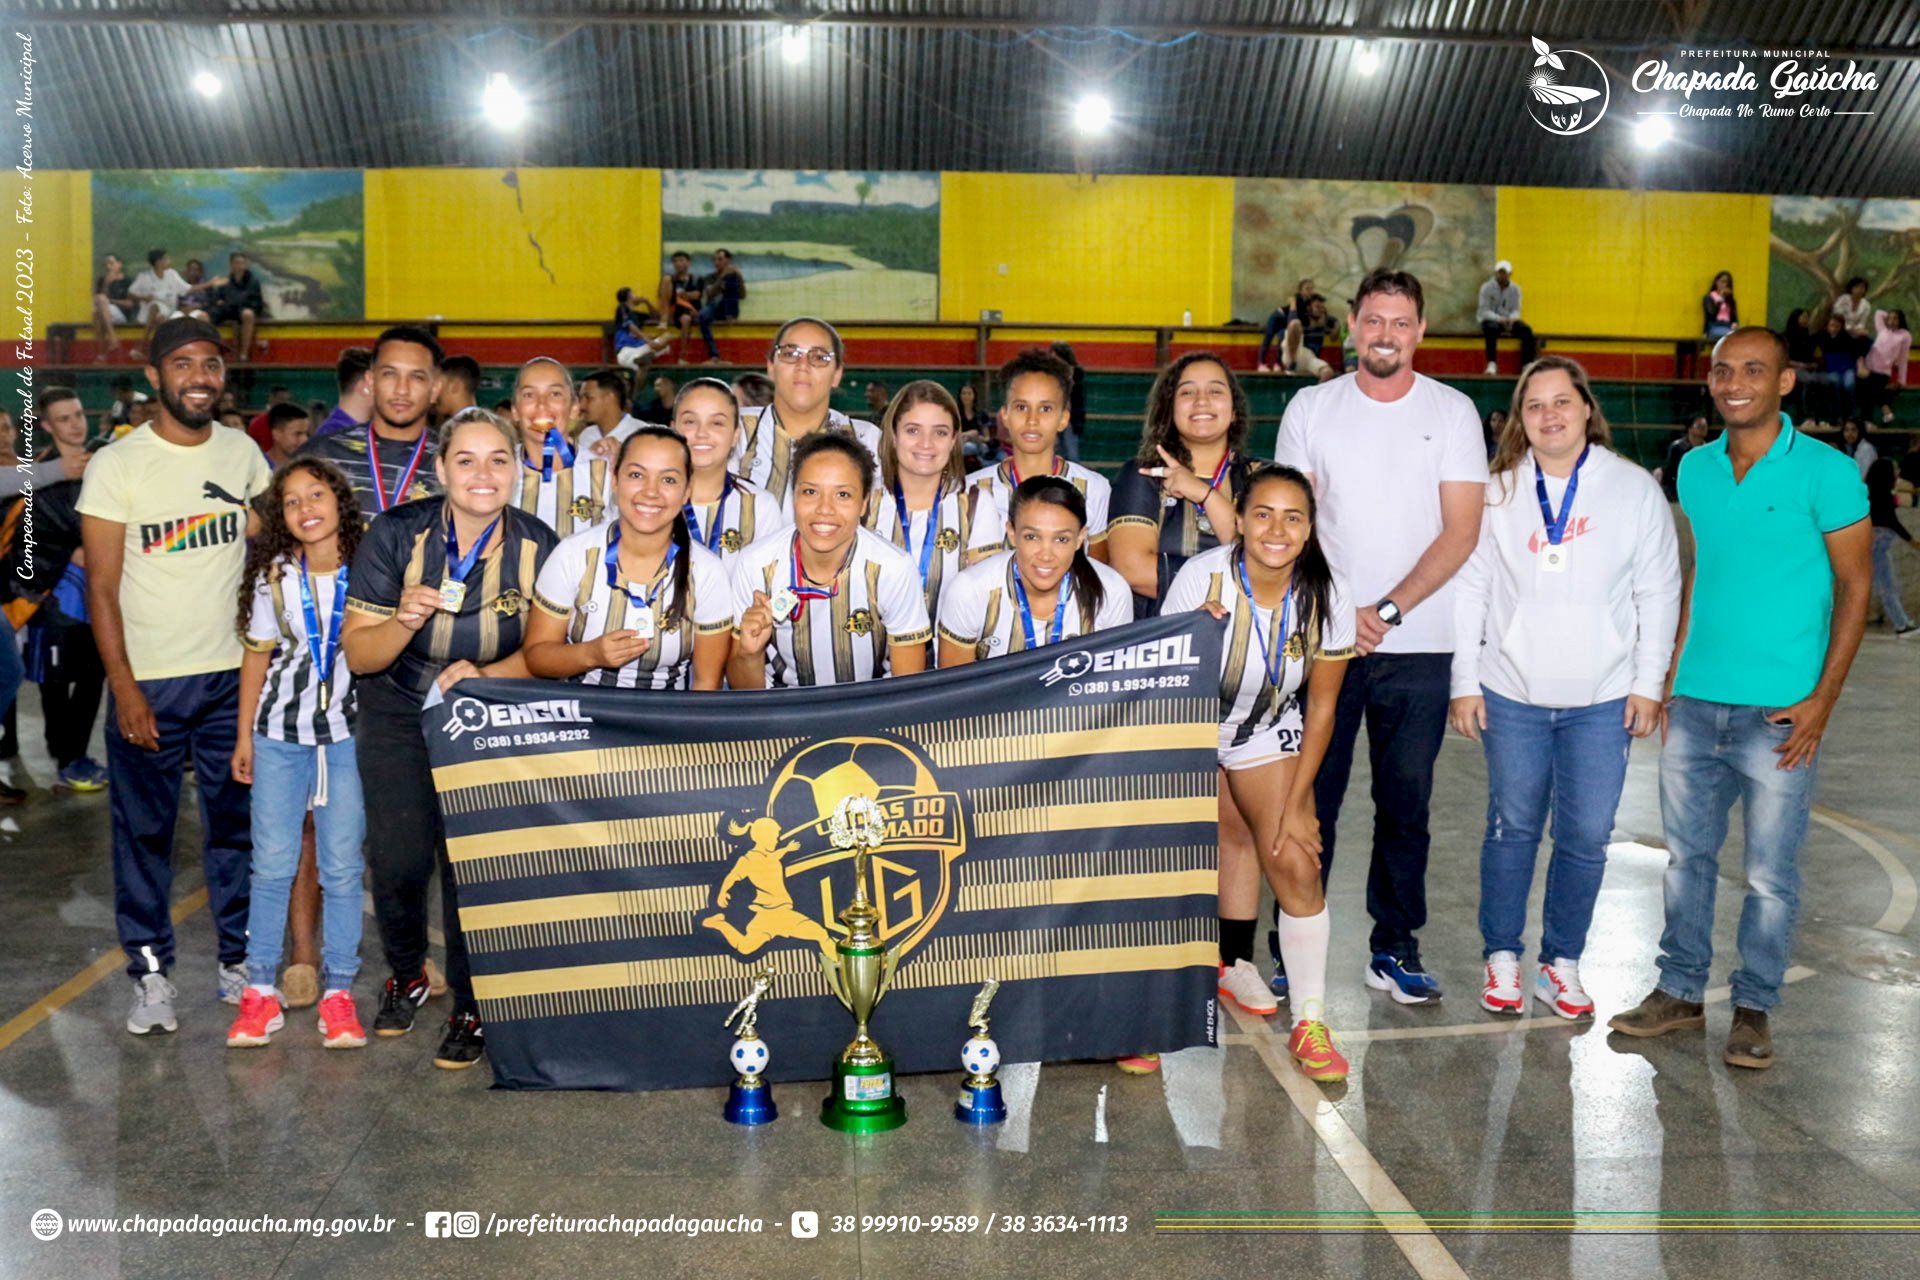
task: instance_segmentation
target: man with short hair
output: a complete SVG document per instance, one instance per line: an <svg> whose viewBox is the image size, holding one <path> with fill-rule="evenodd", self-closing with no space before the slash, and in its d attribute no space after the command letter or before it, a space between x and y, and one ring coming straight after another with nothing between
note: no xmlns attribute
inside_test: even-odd
<svg viewBox="0 0 1920 1280"><path fill-rule="evenodd" d="M747 294L746 283L729 250L716 248L713 255L714 272L704 279L702 289L703 304L696 318L707 348L709 365L723 363L711 329L715 323L731 321L739 317L741 306Z"/></svg>
<svg viewBox="0 0 1920 1280"><path fill-rule="evenodd" d="M172 268L170 256L164 247L152 249L148 255L148 269L140 273L129 287L128 293L139 305L136 312L136 321L147 325L146 340L150 347L157 327L164 320L185 314L181 303L190 290L188 282ZM206 319L203 313L197 318Z"/></svg>
<svg viewBox="0 0 1920 1280"><path fill-rule="evenodd" d="M1729 1065L1765 1070L1774 1060L1769 1021L1790 959L1799 901L1799 861L1816 780L1819 746L1865 629L1871 577L1869 498L1852 459L1796 430L1780 406L1795 384L1783 339L1762 327L1746 326L1721 338L1714 348L1708 383L1726 428L1717 440L1691 448L1679 465L1679 496L1697 546L1667 685L1660 772L1662 821L1669 854L1658 985L1638 1006L1611 1019L1611 1028L1640 1038L1703 1025L1720 854L1734 800L1742 801L1745 896L1736 937L1740 966L1730 976L1733 1018L1723 1057Z"/></svg>
<svg viewBox="0 0 1920 1280"><path fill-rule="evenodd" d="M747 372L739 375L731 384L739 408L763 407L772 403L774 392L774 382L764 374L756 372Z"/></svg>
<svg viewBox="0 0 1920 1280"><path fill-rule="evenodd" d="M309 440L312 423L306 409L295 403L278 403L266 411L271 446L264 452L271 467L276 471L290 461Z"/></svg>
<svg viewBox="0 0 1920 1280"><path fill-rule="evenodd" d="M440 393L435 402L432 418L435 427L462 410L474 406L481 377L481 369L477 359L466 355L453 355L445 358L441 367L442 380Z"/></svg>
<svg viewBox="0 0 1920 1280"><path fill-rule="evenodd" d="M215 412L226 375L220 332L202 319L184 317L165 321L154 332L146 374L159 399L159 417L103 451L89 465L79 501L92 630L110 691L108 746L117 924L135 992L126 1027L136 1035L176 1030L171 884L175 828L184 764L191 758L200 800L205 880L218 941L217 995L236 1006L244 987L251 836L248 791L229 771L238 732L240 644L232 619L250 534L249 503L270 482L266 459L241 433L215 430Z"/></svg>
<svg viewBox="0 0 1920 1280"><path fill-rule="evenodd" d="M660 310L669 326L677 326L680 334L680 363L686 363L691 327L695 322L701 307L703 282L692 270L690 255L684 251L675 251L670 257L670 269L662 274L659 287Z"/></svg>
<svg viewBox="0 0 1920 1280"><path fill-rule="evenodd" d="M775 388L771 405L753 411L743 407L733 455L734 471L778 500L788 517L792 511L792 452L799 442L817 431L830 430L853 435L878 459L880 434L876 425L851 418L830 406L831 394L843 378L845 353L841 336L831 324L813 317L799 317L784 323L772 338L765 369ZM876 469L873 486L880 487L880 478Z"/></svg>
<svg viewBox="0 0 1920 1280"><path fill-rule="evenodd" d="M885 383L876 380L868 383L865 389L866 406L870 421L877 426L882 422L890 401L889 389Z"/></svg>
<svg viewBox="0 0 1920 1280"><path fill-rule="evenodd" d="M373 393L369 422L361 426L313 437L295 456L323 458L341 467L356 495L363 523L369 524L376 515L402 503L442 492L434 466L435 444L426 420L440 392L441 347L432 333L419 325L398 325L383 331L371 349L369 379Z"/></svg>
<svg viewBox="0 0 1920 1280"><path fill-rule="evenodd" d="M336 363L336 379L339 398L334 408L326 414L313 434L316 438L362 427L372 418L373 396L371 373L372 352L369 348L354 346L343 349Z"/></svg>
<svg viewBox="0 0 1920 1280"><path fill-rule="evenodd" d="M643 405L636 403L630 414L642 422L658 425L671 425L673 406L678 391L673 378L663 374L653 378L651 386L653 394L651 400Z"/></svg>
<svg viewBox="0 0 1920 1280"><path fill-rule="evenodd" d="M631 392L624 370L608 367L590 372L580 383L578 411L585 424L575 443L579 452L587 452L603 439L611 440L616 446L645 424L626 411Z"/></svg>
<svg viewBox="0 0 1920 1280"><path fill-rule="evenodd" d="M1497 345L1502 335L1517 338L1521 347L1521 365L1523 369L1535 359L1537 349L1533 330L1520 318L1521 288L1511 280L1512 263L1503 259L1496 264L1494 275L1482 284L1479 292L1476 317L1483 335L1488 375L1497 374Z"/></svg>
<svg viewBox="0 0 1920 1280"><path fill-rule="evenodd" d="M1420 1004L1441 996L1440 984L1421 964L1417 935L1427 916L1425 880L1430 845L1429 814L1434 768L1446 728L1454 632L1449 582L1477 545L1489 471L1478 412L1465 394L1413 371L1413 357L1425 332L1423 288L1412 273L1377 269L1362 280L1350 321L1359 358L1355 372L1306 388L1288 402L1276 443L1274 458L1307 474L1318 498L1317 536L1357 602L1356 649L1336 706L1334 733L1313 790L1322 840L1323 883L1334 859L1335 832L1362 724L1368 733L1375 820L1366 902L1373 923L1365 983L1402 1004ZM1275 994L1285 994L1285 977L1276 973Z"/></svg>
<svg viewBox="0 0 1920 1280"><path fill-rule="evenodd" d="M131 380L124 377L115 377L110 385L114 401L101 414L99 433L103 438L113 438L120 428L125 427L131 418L135 393Z"/></svg>
<svg viewBox="0 0 1920 1280"><path fill-rule="evenodd" d="M248 421L246 429L250 437L265 451L271 447L271 438L269 430L269 414L274 407L288 403L291 398L291 391L288 386L275 384L269 390L267 404L265 408Z"/></svg>
<svg viewBox="0 0 1920 1280"><path fill-rule="evenodd" d="M236 361L244 364L251 359L257 320L267 314L261 282L251 270L247 253L237 251L230 254L227 275L213 282L208 317L216 327L228 324L236 325Z"/></svg>

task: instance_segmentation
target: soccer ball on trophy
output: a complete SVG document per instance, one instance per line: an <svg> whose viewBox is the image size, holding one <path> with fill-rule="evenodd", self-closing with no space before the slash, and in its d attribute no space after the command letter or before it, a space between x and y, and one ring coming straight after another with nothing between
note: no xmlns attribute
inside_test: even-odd
<svg viewBox="0 0 1920 1280"><path fill-rule="evenodd" d="M769 1057L767 1047L764 1041L755 1036L751 1039L737 1039L732 1046L730 1056L733 1067L741 1076L750 1078L759 1076L767 1068Z"/></svg>
<svg viewBox="0 0 1920 1280"><path fill-rule="evenodd" d="M966 1042L962 1051L962 1068L976 1076L986 1076L992 1073L1000 1063L1001 1057L996 1043L990 1039L976 1037Z"/></svg>

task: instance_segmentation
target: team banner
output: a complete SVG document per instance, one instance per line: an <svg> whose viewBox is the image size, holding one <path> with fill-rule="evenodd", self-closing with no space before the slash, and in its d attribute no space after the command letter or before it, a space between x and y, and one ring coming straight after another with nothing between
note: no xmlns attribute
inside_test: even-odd
<svg viewBox="0 0 1920 1280"><path fill-rule="evenodd" d="M854 854L831 842L829 822L843 798L860 794L878 802L887 830L870 863L871 890L897 971L871 1025L904 1073L956 1069L974 993L987 978L1001 979L992 1030L1007 1061L1103 1058L1214 1043L1219 624L1200 614L1146 622L956 670L848 686L766 692L656 693L529 681L468 681L423 714L488 1051L498 1084L513 1088L639 1090L721 1085L733 1079L725 1017L770 960L776 975L757 1012L775 1080L825 1079L854 1026L821 974L852 895Z"/></svg>

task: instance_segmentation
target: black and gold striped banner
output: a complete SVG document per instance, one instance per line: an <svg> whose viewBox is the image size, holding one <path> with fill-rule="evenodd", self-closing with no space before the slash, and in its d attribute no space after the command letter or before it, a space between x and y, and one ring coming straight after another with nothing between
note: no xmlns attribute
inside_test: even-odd
<svg viewBox="0 0 1920 1280"><path fill-rule="evenodd" d="M871 887L898 969L872 1026L902 1071L957 1070L973 993L989 977L1004 984L991 1013L1006 1061L1100 1058L1214 1041L1219 625L1186 614L956 670L861 685L761 692L658 693L531 681L468 681L424 715L468 950L496 1079L511 1088L647 1089L717 1085L732 1079L724 1018L769 959L778 972L759 1013L775 1079L823 1079L854 1028L821 976L852 891L852 855L831 843L828 820L847 795L877 800L888 826L871 863Z"/></svg>

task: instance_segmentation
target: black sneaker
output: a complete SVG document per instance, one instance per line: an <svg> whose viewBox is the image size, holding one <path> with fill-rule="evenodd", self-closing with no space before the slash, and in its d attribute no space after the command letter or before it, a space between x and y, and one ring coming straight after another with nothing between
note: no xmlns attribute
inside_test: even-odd
<svg viewBox="0 0 1920 1280"><path fill-rule="evenodd" d="M403 981L396 974L386 981L379 1009L374 1020L374 1034L384 1037L395 1037L407 1034L414 1026L416 1011L429 997L428 982L423 972L410 980Z"/></svg>
<svg viewBox="0 0 1920 1280"><path fill-rule="evenodd" d="M447 1031L435 1056L434 1064L442 1069L459 1070L471 1067L484 1055L483 1027L476 1015L456 1013L449 1018Z"/></svg>

